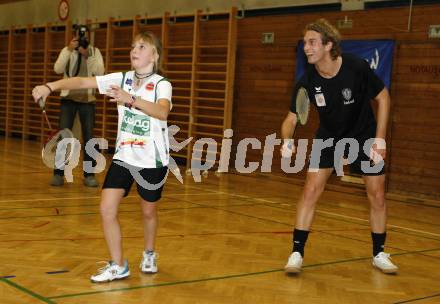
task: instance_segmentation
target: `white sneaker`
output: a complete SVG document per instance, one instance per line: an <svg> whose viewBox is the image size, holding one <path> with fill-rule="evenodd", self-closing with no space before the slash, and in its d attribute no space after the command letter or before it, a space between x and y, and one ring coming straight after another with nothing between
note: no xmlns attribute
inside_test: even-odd
<svg viewBox="0 0 440 304"><path fill-rule="evenodd" d="M151 253L153 254L147 254L144 250L143 252L143 256L142 260L140 264L140 268L141 272L149 274L153 274L158 272L157 261L156 263L157 257L157 256L155 252Z"/></svg>
<svg viewBox="0 0 440 304"><path fill-rule="evenodd" d="M375 256L372 261L373 266L377 268L383 272L384 273L390 274L397 273L398 269L398 267L391 262L390 254L384 253L385 252L381 252Z"/></svg>
<svg viewBox="0 0 440 304"><path fill-rule="evenodd" d="M97 274L91 276L91 281L95 283L109 282L115 280L119 280L127 278L130 274L128 263L129 262L125 261L124 266L120 266L112 261L110 261L103 267L99 269Z"/></svg>
<svg viewBox="0 0 440 304"><path fill-rule="evenodd" d="M301 272L301 268L303 260L303 258L299 252L293 252L289 257L288 261L284 269L286 273L297 273Z"/></svg>

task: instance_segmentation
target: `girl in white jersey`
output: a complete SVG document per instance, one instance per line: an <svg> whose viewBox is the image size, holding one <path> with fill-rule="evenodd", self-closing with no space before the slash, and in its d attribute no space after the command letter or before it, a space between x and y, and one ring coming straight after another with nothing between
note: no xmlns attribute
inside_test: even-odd
<svg viewBox="0 0 440 304"><path fill-rule="evenodd" d="M145 273L154 273L158 271L156 263L156 254L154 250L157 225L157 213L155 201L159 201L168 170L169 152L168 132L166 119L172 106L171 100L172 90L170 82L158 74L162 51L160 41L151 33L142 33L135 36L130 54L131 63L134 70L124 73L116 73L94 77L77 77L60 80L35 87L32 92L35 101L41 98L46 99L53 91L65 89L75 89L98 88L101 94L105 94L111 97L111 101L116 101L118 109L118 131L115 154L111 165L108 171L104 182L100 207L104 233L111 258L107 265L99 270L97 274L91 276L91 282L106 282L127 278L130 274L127 260L123 259L121 230L118 219L118 207L123 197L127 196L135 179L138 192L141 197L141 206L143 214L144 234L144 250L140 267L141 271Z"/></svg>

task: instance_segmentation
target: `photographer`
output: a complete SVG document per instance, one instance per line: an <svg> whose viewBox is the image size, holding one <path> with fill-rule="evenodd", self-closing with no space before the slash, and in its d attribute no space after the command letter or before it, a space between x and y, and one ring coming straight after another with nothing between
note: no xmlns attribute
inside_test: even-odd
<svg viewBox="0 0 440 304"><path fill-rule="evenodd" d="M70 42L68 46L64 47L60 53L57 60L54 65L54 71L58 74L64 74L64 78L77 77L90 77L104 75L104 63L101 53L98 48L90 45L89 38L90 33L88 28L83 25L75 27L74 37ZM94 167L96 163L85 151L86 144L93 136L93 130L95 122L95 91L92 89L80 89L78 90L65 90L61 91L61 109L59 127L61 129L67 128L72 129L76 114L79 113L82 131L83 141L84 161L92 161ZM64 183L64 171L60 169L55 169L51 184L53 186L62 186ZM88 173L84 171L84 185L91 187L97 187L98 183L93 173Z"/></svg>

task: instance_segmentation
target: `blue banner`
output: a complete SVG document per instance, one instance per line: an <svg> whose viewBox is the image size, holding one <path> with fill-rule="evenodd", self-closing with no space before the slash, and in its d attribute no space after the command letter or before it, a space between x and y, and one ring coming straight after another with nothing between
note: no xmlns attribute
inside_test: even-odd
<svg viewBox="0 0 440 304"><path fill-rule="evenodd" d="M347 40L341 42L342 53L350 53L366 60L388 89L390 88L394 46L395 44L393 40ZM304 72L307 61L303 48L303 41L298 42L297 55L296 78L298 80Z"/></svg>

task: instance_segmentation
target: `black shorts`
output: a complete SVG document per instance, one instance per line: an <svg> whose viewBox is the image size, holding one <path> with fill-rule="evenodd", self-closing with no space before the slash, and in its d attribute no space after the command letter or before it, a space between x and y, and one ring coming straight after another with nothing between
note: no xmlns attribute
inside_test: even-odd
<svg viewBox="0 0 440 304"><path fill-rule="evenodd" d="M356 139L358 143L359 150L357 156L353 162L349 163L350 173L355 174L366 176L376 176L385 174L385 164L383 160L379 163L375 164L370 161L370 157L365 153L364 148L367 139ZM335 158L336 146L337 141L335 140L333 146L322 149L321 154L319 158L319 162L317 164L316 160L311 159L310 162L309 170L318 169L333 168L337 169L338 164L335 165L335 160L339 159L337 154ZM346 143L343 154L343 158L349 156L349 145ZM364 164L362 168L362 161ZM369 151L369 147L367 150Z"/></svg>
<svg viewBox="0 0 440 304"><path fill-rule="evenodd" d="M130 170L134 171L138 171L143 180L137 180L137 190L140 196L145 200L149 202L155 202L159 200L163 189L168 170L168 167L154 168L140 168L132 166L118 160L113 160L107 172L105 180L102 188L105 189L109 188L120 189L125 189L124 197L127 196L135 179ZM143 185L141 185L145 182L149 183Z"/></svg>

